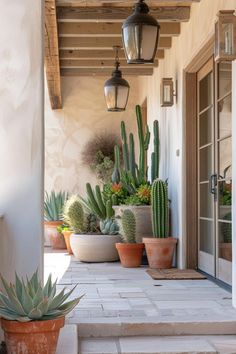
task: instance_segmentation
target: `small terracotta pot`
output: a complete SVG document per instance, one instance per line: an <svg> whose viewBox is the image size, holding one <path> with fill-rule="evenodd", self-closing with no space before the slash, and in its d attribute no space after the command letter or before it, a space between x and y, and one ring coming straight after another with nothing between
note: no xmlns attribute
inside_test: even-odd
<svg viewBox="0 0 236 354"><path fill-rule="evenodd" d="M66 249L66 245L65 242L64 237L62 234L58 232L57 227L63 224L63 222L61 221L45 221L44 224L47 231L48 235L49 236L51 245L53 249Z"/></svg>
<svg viewBox="0 0 236 354"><path fill-rule="evenodd" d="M122 266L128 268L133 268L140 267L142 259L142 256L144 248L144 244L142 243L116 243L116 245Z"/></svg>
<svg viewBox="0 0 236 354"><path fill-rule="evenodd" d="M10 354L55 354L56 352L57 343L60 329L64 326L65 321L65 317L61 317L53 320L43 321L34 321L22 323L20 322L1 319L1 326L4 332L4 336L7 348L7 353Z"/></svg>
<svg viewBox="0 0 236 354"><path fill-rule="evenodd" d="M173 257L177 240L178 239L171 237L167 237L169 238L143 238L143 242L144 242L148 260L149 266L150 268L159 269L168 269L172 267Z"/></svg>
<svg viewBox="0 0 236 354"><path fill-rule="evenodd" d="M71 231L65 231L63 232L65 243L66 243L66 247L69 254L73 254L70 244L70 237L73 232Z"/></svg>

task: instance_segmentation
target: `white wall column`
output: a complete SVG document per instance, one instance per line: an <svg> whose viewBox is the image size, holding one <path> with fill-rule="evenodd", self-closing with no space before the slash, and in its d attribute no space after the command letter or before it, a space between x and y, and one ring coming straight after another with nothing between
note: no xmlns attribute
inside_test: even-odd
<svg viewBox="0 0 236 354"><path fill-rule="evenodd" d="M233 148L232 155L232 162L233 160L232 168L232 181L233 189L232 196L233 194L232 201L232 250L233 254L232 265L233 270L232 275L232 293L233 305L236 309L236 59L232 66L232 150Z"/></svg>
<svg viewBox="0 0 236 354"><path fill-rule="evenodd" d="M2 0L0 16L1 29L0 36L0 129L0 212L3 216L0 225L0 272L9 279L13 278L15 270L21 275L30 274L38 268L42 275L43 257L43 225L42 221L43 181L43 159L44 153L43 148L44 144L43 133L43 51L42 0Z"/></svg>

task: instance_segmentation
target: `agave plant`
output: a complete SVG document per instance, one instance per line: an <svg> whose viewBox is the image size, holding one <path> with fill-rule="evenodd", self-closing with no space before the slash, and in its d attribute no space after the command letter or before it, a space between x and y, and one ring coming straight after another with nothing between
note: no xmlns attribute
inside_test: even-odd
<svg viewBox="0 0 236 354"><path fill-rule="evenodd" d="M55 193L55 191L52 191L50 195L46 192L45 191L44 211L44 217L46 221L58 221L62 220L63 216L63 210L66 200L67 202L68 197L68 193L60 191L61 192Z"/></svg>
<svg viewBox="0 0 236 354"><path fill-rule="evenodd" d="M79 302L82 296L70 301L65 302L73 292L75 287L65 294L65 287L60 293L56 294L56 282L53 283L50 275L44 287L41 286L37 270L29 281L28 277L25 281L20 279L16 273L15 278L15 284L8 284L6 280L1 276L0 276L5 292L0 291L0 317L1 317L7 320L13 320L21 322L25 322L34 321L55 319L55 318L64 316L72 310Z"/></svg>

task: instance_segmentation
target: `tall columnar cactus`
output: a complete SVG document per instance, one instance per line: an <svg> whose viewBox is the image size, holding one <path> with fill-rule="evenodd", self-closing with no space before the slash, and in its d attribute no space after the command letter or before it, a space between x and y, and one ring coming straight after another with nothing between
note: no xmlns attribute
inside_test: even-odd
<svg viewBox="0 0 236 354"><path fill-rule="evenodd" d="M127 137L126 129L124 121L122 121L121 124L121 129L122 147L123 155L124 167L126 171L129 171L129 150L128 146Z"/></svg>
<svg viewBox="0 0 236 354"><path fill-rule="evenodd" d="M157 120L155 120L153 125L154 141L154 152L152 152L151 159L151 180L152 182L157 178L159 177L159 168L160 150L159 129L159 124Z"/></svg>
<svg viewBox="0 0 236 354"><path fill-rule="evenodd" d="M159 238L164 238L169 236L169 213L168 192L167 183L159 179L157 179L153 182L152 187L151 196L152 218L152 223L153 233L154 237Z"/></svg>
<svg viewBox="0 0 236 354"><path fill-rule="evenodd" d="M82 204L77 196L71 196L69 200L66 202L64 210L64 221L70 225L70 226L76 234L84 233L85 231L85 216Z"/></svg>
<svg viewBox="0 0 236 354"><path fill-rule="evenodd" d="M135 152L134 137L132 133L130 133L129 138L129 152L130 150L129 157L129 162L130 172L135 182L136 182L136 169Z"/></svg>
<svg viewBox="0 0 236 354"><path fill-rule="evenodd" d="M112 182L115 183L119 183L120 181L120 171L121 167L120 154L120 149L118 145L117 144L114 148L114 158L115 156L114 163L114 168L112 176Z"/></svg>
<svg viewBox="0 0 236 354"><path fill-rule="evenodd" d="M150 134L148 126L146 126L146 131L144 135L144 133L142 116L141 109L141 108L138 104L136 107L137 124L138 128L139 144L139 170L143 180L146 181L147 176L145 157L146 159L146 151L148 150L150 139Z"/></svg>
<svg viewBox="0 0 236 354"><path fill-rule="evenodd" d="M136 222L135 217L133 213L130 209L125 209L122 214L121 218L122 222L122 234L123 240L127 243L136 243L135 235L136 233Z"/></svg>

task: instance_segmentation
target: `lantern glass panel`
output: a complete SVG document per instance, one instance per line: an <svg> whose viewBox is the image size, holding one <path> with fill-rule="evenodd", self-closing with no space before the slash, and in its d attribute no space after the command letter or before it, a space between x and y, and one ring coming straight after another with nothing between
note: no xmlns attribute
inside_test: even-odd
<svg viewBox="0 0 236 354"><path fill-rule="evenodd" d="M125 110L127 104L129 92L129 87L119 85L117 86L105 86L104 90L107 106L108 110Z"/></svg>
<svg viewBox="0 0 236 354"><path fill-rule="evenodd" d="M234 27L232 23L223 23L222 26L222 31L223 39L222 44L223 48L220 49L222 50L224 55L233 55L234 53L234 40L233 42L234 34Z"/></svg>
<svg viewBox="0 0 236 354"><path fill-rule="evenodd" d="M130 25L123 28L123 38L125 50L127 57L128 61L133 61L138 60L140 61L153 62L156 50L156 42L158 34L158 27L149 25L136 24L138 25Z"/></svg>

